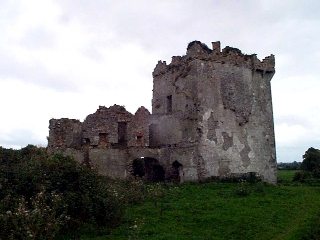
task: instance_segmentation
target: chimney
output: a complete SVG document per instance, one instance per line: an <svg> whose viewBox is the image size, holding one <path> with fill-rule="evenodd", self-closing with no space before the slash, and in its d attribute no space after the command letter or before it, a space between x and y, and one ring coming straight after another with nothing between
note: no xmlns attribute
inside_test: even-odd
<svg viewBox="0 0 320 240"><path fill-rule="evenodd" d="M220 41L215 41L217 42L212 42L212 52L215 54L219 54L221 51Z"/></svg>

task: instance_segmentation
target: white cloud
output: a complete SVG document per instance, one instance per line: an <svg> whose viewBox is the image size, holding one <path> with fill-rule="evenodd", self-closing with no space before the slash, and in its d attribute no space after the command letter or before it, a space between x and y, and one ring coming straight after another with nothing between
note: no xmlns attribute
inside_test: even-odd
<svg viewBox="0 0 320 240"><path fill-rule="evenodd" d="M309 130L305 127L301 125L291 124L289 125L287 122L279 125L276 125L276 136L277 142L280 146L289 147L296 146L300 142L306 139L306 137L310 134L310 130Z"/></svg>

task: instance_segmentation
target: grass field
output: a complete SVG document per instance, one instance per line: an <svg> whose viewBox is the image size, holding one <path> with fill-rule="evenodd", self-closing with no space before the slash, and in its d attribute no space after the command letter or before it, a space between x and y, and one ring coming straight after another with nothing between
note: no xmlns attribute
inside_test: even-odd
<svg viewBox="0 0 320 240"><path fill-rule="evenodd" d="M262 183L204 183L200 184L190 183L179 185L164 185L165 194L143 204L129 207L126 211L125 217L121 225L108 234L100 237L87 236L87 239L205 239L319 239L320 233L320 188L289 184L295 171L279 171L279 186L274 186Z"/></svg>
<svg viewBox="0 0 320 240"><path fill-rule="evenodd" d="M278 171L278 181L283 181L281 180L290 181L292 180L295 173L299 171L297 170L280 170L282 171Z"/></svg>

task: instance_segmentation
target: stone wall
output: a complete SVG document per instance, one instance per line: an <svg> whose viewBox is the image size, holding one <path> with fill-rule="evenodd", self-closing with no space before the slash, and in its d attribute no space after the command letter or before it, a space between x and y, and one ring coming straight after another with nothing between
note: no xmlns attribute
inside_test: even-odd
<svg viewBox="0 0 320 240"><path fill-rule="evenodd" d="M48 149L48 153L51 154L55 152L55 149L60 148L77 148L81 146L82 124L79 120L63 118L61 119L51 119L49 123L49 128Z"/></svg>
<svg viewBox="0 0 320 240"><path fill-rule="evenodd" d="M149 146L149 124L151 115L149 111L144 107L140 107L132 118L128 128L128 146L133 147L145 147Z"/></svg>
<svg viewBox="0 0 320 240"><path fill-rule="evenodd" d="M211 49L199 41L195 41L188 44L186 56L173 56L170 64L159 61L153 72L153 86L152 115L145 107L140 107L134 115L126 111L124 107L116 105L107 108L102 106L94 113L88 116L82 124L79 120L65 119L51 119L48 146L48 154L59 152L74 155L78 162L89 163L98 167L101 174L115 178L126 178L130 173L133 161L139 159L144 162L146 169L151 169L149 161L165 171L164 179L179 179L179 181L191 181L200 180L210 177L228 177L239 176L254 172L267 182L276 183L277 179L274 131L270 82L275 72L275 62L273 54L261 61L254 55L245 55L239 49L227 47L220 51L220 42L214 42Z"/></svg>
<svg viewBox="0 0 320 240"><path fill-rule="evenodd" d="M88 115L83 124L83 134L82 136L84 145L88 145L94 147L106 147L117 146L118 144L122 144L126 145L128 140L126 134L127 128L128 128L127 124L132 120L133 115L129 112L122 106L114 105L109 108L103 107L105 106L100 106L98 110L93 114ZM124 134L126 136L120 136Z"/></svg>

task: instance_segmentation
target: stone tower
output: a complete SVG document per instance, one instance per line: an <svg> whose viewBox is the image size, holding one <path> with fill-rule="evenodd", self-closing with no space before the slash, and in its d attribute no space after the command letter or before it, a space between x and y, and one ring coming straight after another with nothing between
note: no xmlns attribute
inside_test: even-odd
<svg viewBox="0 0 320 240"><path fill-rule="evenodd" d="M168 65L164 62L159 61L153 73L154 81L152 107L152 112L159 132L158 139L149 141L185 149L185 154L191 150L188 157L192 159L191 164L181 160L184 164L184 170L189 164L188 176L193 179L199 179L214 176L232 176L252 172L258 173L266 182L276 183L276 159L273 117L270 82L275 72L275 60L273 55L266 57L263 61L259 61L255 55L245 55L235 48L227 47L221 51L219 42L213 42L212 50L200 42L195 41L188 44L187 55L180 57L172 57L172 62Z"/></svg>

